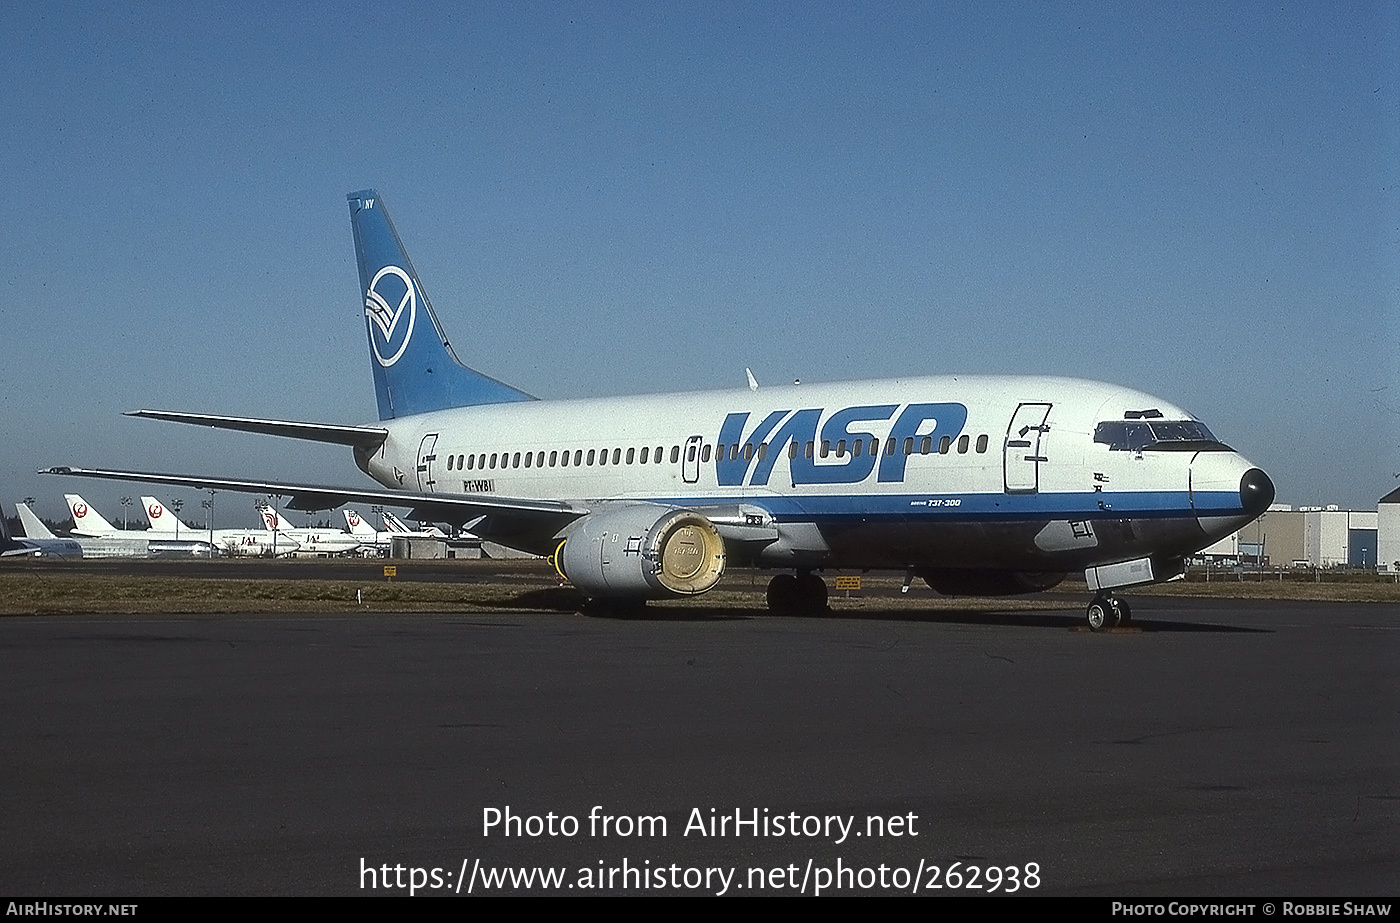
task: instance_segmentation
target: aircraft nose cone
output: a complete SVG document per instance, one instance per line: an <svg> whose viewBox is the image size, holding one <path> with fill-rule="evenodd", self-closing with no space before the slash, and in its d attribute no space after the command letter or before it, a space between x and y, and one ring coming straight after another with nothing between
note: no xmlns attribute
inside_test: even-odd
<svg viewBox="0 0 1400 923"><path fill-rule="evenodd" d="M1240 490L1241 505L1244 511L1253 518L1265 512L1275 497L1275 485L1265 472L1257 468L1251 468L1241 477Z"/></svg>

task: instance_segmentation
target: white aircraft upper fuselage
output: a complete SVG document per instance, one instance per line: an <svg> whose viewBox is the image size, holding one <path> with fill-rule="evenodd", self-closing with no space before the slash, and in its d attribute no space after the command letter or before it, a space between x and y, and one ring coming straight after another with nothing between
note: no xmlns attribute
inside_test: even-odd
<svg viewBox="0 0 1400 923"><path fill-rule="evenodd" d="M349 196L380 421L349 426L140 410L141 416L352 446L356 463L386 490L62 468L60 473L291 495L290 508L321 509L355 501L414 507L414 519L470 525L480 538L552 557L561 572L591 598L621 600L702 593L716 584L729 561L794 570L769 584L769 604L782 611L825 605L825 587L813 572L827 568L888 568L920 576L941 593L990 594L1040 590L1079 570L1098 595L1087 611L1093 628L1128 615L1112 589L1179 577L1185 558L1264 512L1275 493L1269 478L1179 407L1138 391L1090 381L1034 376L938 376L729 390L543 402L459 364L380 200L369 190Z"/></svg>

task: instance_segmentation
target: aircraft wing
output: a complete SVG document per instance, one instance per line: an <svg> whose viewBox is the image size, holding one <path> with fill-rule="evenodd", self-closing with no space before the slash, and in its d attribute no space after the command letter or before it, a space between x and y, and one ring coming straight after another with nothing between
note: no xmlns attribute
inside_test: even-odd
<svg viewBox="0 0 1400 923"><path fill-rule="evenodd" d="M586 513L587 509L560 501L503 497L484 495L447 495L431 493L270 482L159 473L122 471L57 466L41 470L41 474L165 484L200 490L226 491L289 497L287 508L310 511L332 509L350 502L365 502L414 509L413 518L428 521L464 522L470 519L491 514L513 514L558 519L560 526Z"/></svg>

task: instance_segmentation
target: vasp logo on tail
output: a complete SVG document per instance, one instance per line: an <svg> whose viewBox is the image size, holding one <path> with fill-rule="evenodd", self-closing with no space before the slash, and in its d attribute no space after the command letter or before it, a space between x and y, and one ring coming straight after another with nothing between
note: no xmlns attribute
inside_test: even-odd
<svg viewBox="0 0 1400 923"><path fill-rule="evenodd" d="M393 366L401 357L410 341L416 317L416 290L410 278L403 269L391 265L383 268L375 275L366 294L365 313L369 323L371 346L377 361L384 367ZM395 303L398 307L392 310L389 305ZM400 334L403 339L394 345Z"/></svg>

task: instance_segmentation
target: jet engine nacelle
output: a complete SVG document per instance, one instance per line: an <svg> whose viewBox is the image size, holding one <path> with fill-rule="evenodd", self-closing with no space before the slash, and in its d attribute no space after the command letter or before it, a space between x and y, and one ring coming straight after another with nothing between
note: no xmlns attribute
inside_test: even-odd
<svg viewBox="0 0 1400 923"><path fill-rule="evenodd" d="M714 524L696 512L680 509L667 509L646 503L611 508L588 514L572 526L556 549L554 560L558 572L589 596L649 598L696 595L711 589L724 573L725 545Z"/></svg>
<svg viewBox="0 0 1400 923"><path fill-rule="evenodd" d="M925 569L919 574L931 588L942 595L953 596L1004 596L1039 592L1058 585L1066 575L1062 573L1013 571L984 569Z"/></svg>

